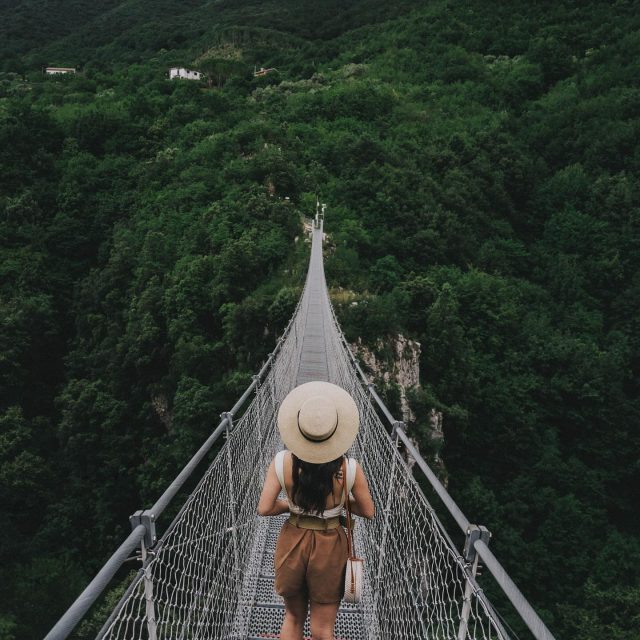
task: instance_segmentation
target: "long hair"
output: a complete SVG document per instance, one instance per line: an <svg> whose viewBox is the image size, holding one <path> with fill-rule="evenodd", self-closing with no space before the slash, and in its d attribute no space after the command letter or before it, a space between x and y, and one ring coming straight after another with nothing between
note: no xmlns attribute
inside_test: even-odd
<svg viewBox="0 0 640 640"><path fill-rule="evenodd" d="M321 514L326 509L326 498L333 492L333 479L342 465L343 456L327 463L319 464L309 463L301 460L292 453L292 477L293 481L292 494L292 501L305 511Z"/></svg>

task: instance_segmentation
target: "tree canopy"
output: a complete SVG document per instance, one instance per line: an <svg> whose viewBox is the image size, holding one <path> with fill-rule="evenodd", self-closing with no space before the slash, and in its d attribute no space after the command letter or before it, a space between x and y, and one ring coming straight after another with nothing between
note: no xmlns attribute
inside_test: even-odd
<svg viewBox="0 0 640 640"><path fill-rule="evenodd" d="M0 640L25 640L44 635L124 536L130 513L155 500L251 378L295 308L309 257L300 218L312 214L317 195L328 204L326 272L347 337L370 344L399 331L421 342L421 385L412 398L417 421L409 427L425 452L432 450L427 425L432 407L444 414L444 443L439 450L451 492L470 518L493 531L492 548L557 636L568 639L640 639L637 510L639 492L640 238L640 88L640 15L635 2L492 2L272 1L106 2L21 0L0 5L0 518ZM211 82L169 81L166 71L176 65L208 72ZM45 65L77 67L75 75L43 76ZM76 634L79 639L96 634L90 621ZM502 611L500 595L489 583L488 591ZM255 78L253 68L276 70Z"/></svg>

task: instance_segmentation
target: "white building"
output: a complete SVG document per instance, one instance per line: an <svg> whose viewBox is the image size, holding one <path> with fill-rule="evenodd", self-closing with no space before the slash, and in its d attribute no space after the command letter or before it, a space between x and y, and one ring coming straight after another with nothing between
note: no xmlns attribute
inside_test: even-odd
<svg viewBox="0 0 640 640"><path fill-rule="evenodd" d="M254 70L254 77L260 77L265 76L270 73L278 70L274 68L266 68L262 67L258 70Z"/></svg>
<svg viewBox="0 0 640 640"><path fill-rule="evenodd" d="M200 80L203 74L201 72L179 67L174 67L169 69L169 79L177 79L179 78L191 80Z"/></svg>
<svg viewBox="0 0 640 640"><path fill-rule="evenodd" d="M46 67L45 73L49 75L64 74L75 74L77 69L73 68L53 67Z"/></svg>

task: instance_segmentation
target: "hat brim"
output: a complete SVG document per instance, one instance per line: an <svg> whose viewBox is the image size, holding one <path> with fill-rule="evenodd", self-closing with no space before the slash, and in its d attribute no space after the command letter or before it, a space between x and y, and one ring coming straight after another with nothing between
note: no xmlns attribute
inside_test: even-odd
<svg viewBox="0 0 640 640"><path fill-rule="evenodd" d="M321 464L337 459L351 447L357 435L359 427L359 413L355 402L348 392L338 386L331 383L320 381L313 381L301 385L293 389L282 402L278 412L277 423L284 445L301 460L312 463ZM337 427L333 435L327 440L320 442L315 442L306 438L301 432L298 425L298 413L305 400L313 396L324 396L330 398L335 405L338 418Z"/></svg>

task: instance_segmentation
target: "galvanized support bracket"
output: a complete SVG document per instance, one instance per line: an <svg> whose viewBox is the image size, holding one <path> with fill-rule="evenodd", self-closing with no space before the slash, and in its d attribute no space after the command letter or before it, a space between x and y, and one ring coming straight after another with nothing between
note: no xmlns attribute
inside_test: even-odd
<svg viewBox="0 0 640 640"><path fill-rule="evenodd" d="M398 429L405 431L406 428L406 424L402 421L396 421L392 423L392 429L390 435L391 438L394 439L396 438Z"/></svg>
<svg viewBox="0 0 640 640"><path fill-rule="evenodd" d="M129 517L130 522L133 530L139 525L143 525L145 528L144 546L148 549L152 548L157 541L155 518L154 514L146 510L139 510Z"/></svg>
<svg viewBox="0 0 640 640"><path fill-rule="evenodd" d="M233 421L233 414L229 412L224 412L220 414L221 420L227 420L225 431L223 436L227 440L234 426Z"/></svg>
<svg viewBox="0 0 640 640"><path fill-rule="evenodd" d="M481 525L469 525L467 531L463 554L464 558L467 563L472 563L475 559L476 555L475 544L476 540L481 540L488 545L491 537L490 531L485 527Z"/></svg>

